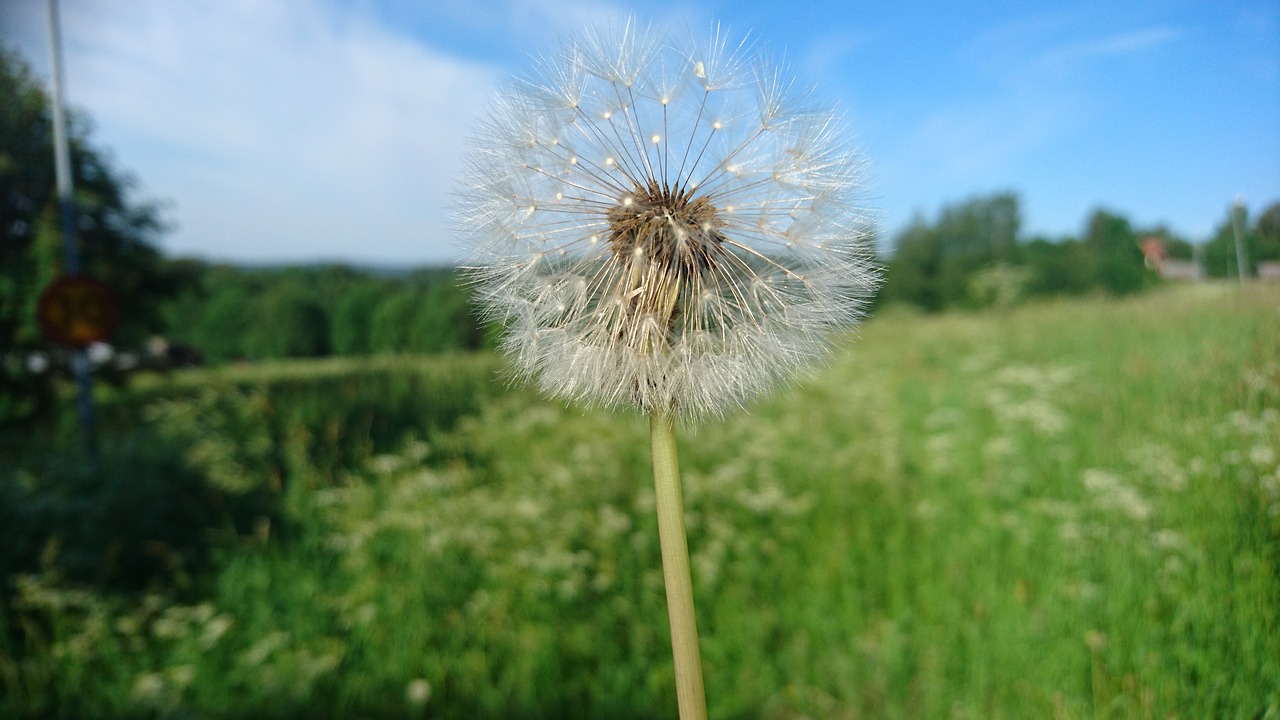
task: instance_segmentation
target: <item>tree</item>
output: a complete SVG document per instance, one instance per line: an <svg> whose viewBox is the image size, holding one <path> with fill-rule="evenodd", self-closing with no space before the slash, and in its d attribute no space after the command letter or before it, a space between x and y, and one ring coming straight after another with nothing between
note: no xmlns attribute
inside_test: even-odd
<svg viewBox="0 0 1280 720"><path fill-rule="evenodd" d="M1280 202L1273 202L1256 217L1251 225L1248 221L1248 213L1246 208L1241 219L1246 263L1246 276L1256 275L1259 262L1280 260ZM1203 255L1207 273L1213 277L1238 277L1235 231L1233 216L1236 206L1231 206L1226 211L1212 238L1205 245Z"/></svg>
<svg viewBox="0 0 1280 720"><path fill-rule="evenodd" d="M886 264L886 281L879 297L880 302L902 301L930 311L942 310L943 301L938 291L936 280L941 253L940 239L922 216L916 216L908 227L897 236L895 249L891 258Z"/></svg>
<svg viewBox="0 0 1280 720"><path fill-rule="evenodd" d="M334 314L331 332L334 352L339 355L366 355L371 353L373 349L370 337L370 325L375 310L385 292L379 285L369 282L354 287L342 297Z"/></svg>
<svg viewBox="0 0 1280 720"><path fill-rule="evenodd" d="M973 199L943 209L936 225L930 225L922 218L918 218L897 238L896 251L888 266L885 293L887 300L904 300L928 310L937 310L956 305L972 305L987 295L973 292L972 277L978 270L997 263L1011 264L1017 257L1017 240L1020 227L1020 212L1016 194L1002 193Z"/></svg>
<svg viewBox="0 0 1280 720"><path fill-rule="evenodd" d="M259 320L249 324L245 345L249 355L259 358L316 357L326 355L330 352L329 322L328 317L320 303L303 290L286 282L272 291L260 304Z"/></svg>
<svg viewBox="0 0 1280 720"><path fill-rule="evenodd" d="M35 323L35 302L46 284L65 270L57 222L51 115L48 97L16 54L0 46L0 427L24 425L52 410L52 376L28 371L25 358L50 349ZM161 303L181 292L193 279L187 268L167 263L152 242L165 229L156 204L135 202L130 196L134 182L89 143L89 125L81 115L69 114L68 130L82 270L109 286L118 301L120 324L111 341L119 345L140 346L149 335L162 329Z"/></svg>
<svg viewBox="0 0 1280 720"><path fill-rule="evenodd" d="M380 354L396 354L411 352L411 331L415 318L417 307L421 301L421 294L416 288L404 287L384 298L377 306L370 319L370 346L373 353Z"/></svg>
<svg viewBox="0 0 1280 720"><path fill-rule="evenodd" d="M198 321L192 325L193 341L208 358L219 361L248 357L245 340L248 330L253 322L252 314L254 309L247 295L239 287L231 287L212 295L200 309Z"/></svg>
<svg viewBox="0 0 1280 720"><path fill-rule="evenodd" d="M1253 243L1250 256L1256 273L1256 263L1266 261L1280 261L1280 202L1274 202L1259 215L1252 228L1251 236Z"/></svg>
<svg viewBox="0 0 1280 720"><path fill-rule="evenodd" d="M1111 294L1120 295L1136 292L1155 280L1153 272L1146 268L1138 237L1125 217L1100 209L1092 214L1087 224L1083 242L1092 257L1094 284Z"/></svg>
<svg viewBox="0 0 1280 720"><path fill-rule="evenodd" d="M452 279L434 283L422 298L414 315L413 340L412 346L415 351L429 354L460 350L472 350L480 348L483 343L483 331L471 309L470 298L465 288L456 280Z"/></svg>
<svg viewBox="0 0 1280 720"><path fill-rule="evenodd" d="M24 358L44 346L33 322L36 298L47 278L36 252L42 214L49 210L54 181L47 98L38 88L27 67L6 51L0 49L0 233L4 234L0 246L0 352L0 426L16 424L43 413L52 403L52 386L48 383L34 381L26 371Z"/></svg>
<svg viewBox="0 0 1280 720"><path fill-rule="evenodd" d="M1088 292L1094 285L1094 263L1088 248L1079 240L1070 237L1054 240L1035 238L1023 245L1021 252L1022 261L1029 269L1028 294L1033 295L1076 295Z"/></svg>
<svg viewBox="0 0 1280 720"><path fill-rule="evenodd" d="M1204 258L1207 274L1212 277L1238 277L1240 273L1236 248L1234 220L1233 214L1238 211L1233 204L1227 208L1220 223L1204 249ZM1246 277L1255 274L1258 260L1254 251L1256 224L1252 229L1247 223L1247 209L1243 209L1241 220L1246 263L1244 273Z"/></svg>

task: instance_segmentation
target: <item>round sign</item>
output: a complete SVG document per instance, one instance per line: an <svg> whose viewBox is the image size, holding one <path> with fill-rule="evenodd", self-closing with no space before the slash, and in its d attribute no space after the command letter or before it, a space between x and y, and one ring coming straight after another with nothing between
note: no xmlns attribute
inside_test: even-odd
<svg viewBox="0 0 1280 720"><path fill-rule="evenodd" d="M42 293L37 304L37 318L40 326L47 338L53 342L74 347L83 347L105 339L116 327L118 320L117 304L113 294L103 283L86 275L68 275L55 280Z"/></svg>

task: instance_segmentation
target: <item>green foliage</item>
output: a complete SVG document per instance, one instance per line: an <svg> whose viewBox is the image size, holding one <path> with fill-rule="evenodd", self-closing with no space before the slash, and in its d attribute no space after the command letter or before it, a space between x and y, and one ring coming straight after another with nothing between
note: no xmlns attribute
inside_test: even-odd
<svg viewBox="0 0 1280 720"><path fill-rule="evenodd" d="M1154 280L1154 274L1145 267L1143 255L1138 243L1138 234L1133 231L1127 218L1102 210L1096 210L1089 219L1083 241L1084 248L1088 250L1093 264L1093 284L1111 295L1124 295L1139 291Z"/></svg>
<svg viewBox="0 0 1280 720"><path fill-rule="evenodd" d="M6 549L0 565L4 578L56 566L59 576L71 582L90 582L107 587L139 588L162 575L181 585L188 573L206 559L203 532L222 521L216 508L225 503L207 485L201 471L185 463L176 449L139 433L107 447L92 466L83 461L73 447L39 457L19 468L9 467L0 472L0 536Z"/></svg>
<svg viewBox="0 0 1280 720"><path fill-rule="evenodd" d="M1280 201L1271 205L1261 213L1250 226L1247 216L1247 209L1242 208L1238 211L1234 206L1228 209L1210 241L1204 247L1204 261L1207 272L1211 277L1239 277L1233 213L1240 212L1240 222L1246 262L1246 277L1256 275L1259 262L1280 260Z"/></svg>
<svg viewBox="0 0 1280 720"><path fill-rule="evenodd" d="M327 478L373 453L396 447L406 435L423 436L454 424L496 389L493 380L498 368L491 357L462 357L458 359L384 358L373 360L332 359L310 364L272 362L137 381L131 389L107 396L101 408L104 427L129 427L138 416L152 417L174 399L201 423L192 430L192 436L228 436L230 448L267 448L248 456L257 464L227 466L252 476L272 476L276 485L286 477L318 473ZM165 428L185 426L172 417L159 424ZM254 400L249 406L239 406L239 395L248 395ZM194 447L195 441L188 439L181 442ZM265 433L251 437L250 431Z"/></svg>
<svg viewBox="0 0 1280 720"><path fill-rule="evenodd" d="M1018 202L1014 195L999 194L944 208L934 225L919 217L896 238L895 251L887 263L887 280L880 302L905 302L932 312L954 307L971 308L1015 304L1028 298L1096 292L1119 296L1148 289L1159 283L1155 272L1147 267L1139 241L1154 235L1162 239L1170 258L1189 260L1196 256L1196 249L1185 240L1173 236L1163 227L1137 231L1124 216L1100 209L1090 215L1080 238L1022 240L1018 236ZM1207 246L1206 258L1211 274L1221 276L1235 254L1222 238ZM1251 238L1260 258L1271 252L1280 255L1280 237L1272 245ZM1280 225L1278 208L1265 223L1260 218L1258 228ZM1255 229L1250 238L1263 236L1264 231ZM1229 223L1218 235L1230 231Z"/></svg>
<svg viewBox="0 0 1280 720"><path fill-rule="evenodd" d="M970 305L975 299L971 289L971 276L980 269L995 264L1012 262L1016 256L1020 219L1017 197L1011 194L998 194L984 198L977 198L943 209L936 224L931 226L918 217L897 239L895 252L888 266L885 299L906 301L928 310L939 310L946 307Z"/></svg>
<svg viewBox="0 0 1280 720"><path fill-rule="evenodd" d="M870 320L858 343L795 392L680 436L690 547L712 718L866 717L1269 717L1280 711L1280 444L1280 323L1277 288L1176 287L1125 300L1090 299L937 317L891 312ZM0 714L9 717L645 717L675 716L674 691L644 419L558 407L526 391L497 392L489 355L429 359L329 360L220 369L146 380L104 399L105 426L143 428L220 493L277 487L271 531L237 528L239 540L216 546L216 563L185 597L169 589L125 596L44 572L12 576L9 617L26 644L0 645Z"/></svg>
<svg viewBox="0 0 1280 720"><path fill-rule="evenodd" d="M249 327L244 340L248 356L259 358L317 357L326 355L330 352L329 318L318 300L298 289L286 285L274 290L258 304L258 318Z"/></svg>
<svg viewBox="0 0 1280 720"><path fill-rule="evenodd" d="M1073 239L1065 239L1054 241L1037 237L1021 247L1021 254L1032 275L1027 289L1031 296L1079 295L1087 292L1093 288L1094 278L1090 252L1083 242Z"/></svg>
<svg viewBox="0 0 1280 720"><path fill-rule="evenodd" d="M479 349L483 341L482 331L472 313L469 291L456 279L451 279L431 285L414 316L417 338L412 349L417 352L432 354L458 349Z"/></svg>
<svg viewBox="0 0 1280 720"><path fill-rule="evenodd" d="M338 355L367 355L373 352L370 328L372 316L382 297L384 290L378 285L371 282L357 286L343 296L335 311L332 332L334 353Z"/></svg>
<svg viewBox="0 0 1280 720"><path fill-rule="evenodd" d="M253 308L247 294L235 291L226 291L213 296L199 311L188 311L194 318L189 330L189 339L196 341L208 358L215 360L228 360L247 356L245 339L254 321Z"/></svg>
<svg viewBox="0 0 1280 720"><path fill-rule="evenodd" d="M258 360L309 357L415 353L436 354L477 349L486 345L485 330L470 313L470 292L451 269L427 269L400 276L381 276L341 266L303 267L257 269L207 265L199 270L200 288L170 305L168 315L173 326L185 329L178 339L196 345L213 361L240 359Z"/></svg>
<svg viewBox="0 0 1280 720"><path fill-rule="evenodd" d="M35 302L46 285L64 271L61 234L57 222L52 133L48 98L19 58L0 46L0 349L0 428L18 426L46 417L52 406L51 374L28 372L23 359L31 354L51 350L36 325ZM139 347L149 335L163 330L160 307L195 281L188 266L166 263L153 243L163 229L157 206L132 200L130 179L110 163L106 155L88 144L89 128L86 120L72 113L68 129L82 270L106 284L117 298L121 323L111 340L120 346Z"/></svg>
<svg viewBox="0 0 1280 720"><path fill-rule="evenodd" d="M1280 261L1280 201L1269 206L1259 215L1254 223L1251 234L1252 244L1250 251L1250 255L1255 263L1254 267L1256 272L1256 263L1262 261Z"/></svg>
<svg viewBox="0 0 1280 720"><path fill-rule="evenodd" d="M419 290L411 288L403 288L385 298L374 311L370 320L370 345L373 352L379 354L393 354L409 352L412 340L411 333L420 298Z"/></svg>
<svg viewBox="0 0 1280 720"><path fill-rule="evenodd" d="M1029 268L1003 263L997 263L974 271L969 277L969 302L976 307L1011 307L1021 303L1026 297L1032 276Z"/></svg>

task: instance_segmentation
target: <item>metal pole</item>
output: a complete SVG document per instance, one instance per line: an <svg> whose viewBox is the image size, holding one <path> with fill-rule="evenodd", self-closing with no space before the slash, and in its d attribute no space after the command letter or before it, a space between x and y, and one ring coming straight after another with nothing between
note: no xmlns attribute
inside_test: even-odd
<svg viewBox="0 0 1280 720"><path fill-rule="evenodd" d="M1237 199L1232 209L1232 219L1239 281L1242 287L1245 281L1245 274L1247 269L1241 218L1245 210L1243 199Z"/></svg>
<svg viewBox="0 0 1280 720"><path fill-rule="evenodd" d="M76 228L76 217L73 182L64 111L63 86L59 13L56 0L48 0L53 91L51 98L51 111L53 124L56 183L65 255L66 275L78 274L81 270ZM78 347L73 354L73 371L77 388L77 405L81 424L83 445L87 456L91 458L96 454L96 426L92 395L92 381L87 351Z"/></svg>

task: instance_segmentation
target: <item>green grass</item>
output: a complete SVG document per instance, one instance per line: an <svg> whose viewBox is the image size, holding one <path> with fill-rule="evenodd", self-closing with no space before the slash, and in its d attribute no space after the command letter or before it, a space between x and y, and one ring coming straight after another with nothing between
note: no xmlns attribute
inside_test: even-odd
<svg viewBox="0 0 1280 720"><path fill-rule="evenodd" d="M927 317L891 310L873 319L827 369L736 418L678 431L709 707L713 718L1280 718L1280 288L1170 288L1135 299L1060 302L997 313ZM261 526L217 547L214 568L189 591L125 594L69 584L52 571L18 577L8 625L21 628L0 657L0 716L212 717L674 718L675 701L644 417L566 409L524 390L477 390L494 371L491 359L461 357L425 362L424 378L453 378L479 399L444 422L407 424L398 442L362 440L340 453L295 438L325 427L341 442L347 408L366 386L400 415L422 385L376 379L420 362L405 358L387 367L335 363L188 375L115 400L168 427L187 422L170 441L218 446L219 433L250 433L254 408L272 407L270 453L285 478L278 497L287 537ZM230 410L200 394L207 382L249 398ZM208 451L189 459L218 458L217 476L262 464Z"/></svg>

